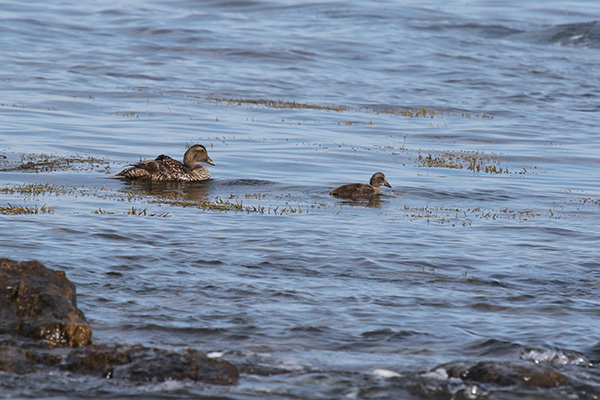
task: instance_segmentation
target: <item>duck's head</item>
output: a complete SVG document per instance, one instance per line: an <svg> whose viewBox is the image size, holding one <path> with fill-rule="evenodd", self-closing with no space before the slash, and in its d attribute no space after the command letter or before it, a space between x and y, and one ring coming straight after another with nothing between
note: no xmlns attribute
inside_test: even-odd
<svg viewBox="0 0 600 400"><path fill-rule="evenodd" d="M195 167L198 162L204 162L214 166L216 166L216 164L208 155L206 148L203 145L197 144L190 147L186 152L184 156L184 164L189 167Z"/></svg>
<svg viewBox="0 0 600 400"><path fill-rule="evenodd" d="M371 177L370 181L370 185L376 187L385 186L391 188L391 186L387 181L384 174L381 172L377 172Z"/></svg>

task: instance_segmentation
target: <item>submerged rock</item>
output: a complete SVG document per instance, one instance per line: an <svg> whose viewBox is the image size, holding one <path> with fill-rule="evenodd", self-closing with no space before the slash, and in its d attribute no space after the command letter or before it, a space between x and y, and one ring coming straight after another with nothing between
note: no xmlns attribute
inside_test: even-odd
<svg viewBox="0 0 600 400"><path fill-rule="evenodd" d="M504 386L510 386L522 384L533 387L548 388L562 386L570 384L568 378L550 365L542 365L531 362L505 362L483 361L469 367L465 363L457 362L450 363L439 366L433 369L443 368L451 378L459 378L465 381L470 381L482 383L489 383Z"/></svg>
<svg viewBox="0 0 600 400"><path fill-rule="evenodd" d="M62 362L61 367L73 372L89 374L100 377L132 380L133 381L157 381L180 380L186 379L224 385L236 384L239 374L238 369L227 361L211 359L201 352L191 349L183 353L161 349L136 346L94 345L72 351Z"/></svg>
<svg viewBox="0 0 600 400"><path fill-rule="evenodd" d="M48 269L37 261L21 262L0 258L0 371L24 374L51 367L80 374L93 375L98 377L144 381L191 380L223 385L237 384L239 370L228 361L211 359L201 352L192 349L182 352L147 347L103 344L91 344L92 332L83 314L76 306L75 286L66 278L65 272Z"/></svg>
<svg viewBox="0 0 600 400"><path fill-rule="evenodd" d="M92 340L92 331L83 314L76 306L75 287L66 277L65 272L52 270L45 267L38 261L20 262L2 258L0 262L0 333L8 333L46 341L50 344L56 346L78 347L90 344Z"/></svg>

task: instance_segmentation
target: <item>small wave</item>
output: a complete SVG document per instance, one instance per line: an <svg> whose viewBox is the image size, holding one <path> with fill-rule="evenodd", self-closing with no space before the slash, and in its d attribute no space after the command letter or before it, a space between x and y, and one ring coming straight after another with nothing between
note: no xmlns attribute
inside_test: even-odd
<svg viewBox="0 0 600 400"><path fill-rule="evenodd" d="M600 21L587 22L559 25L550 27L536 32L530 33L533 39L538 42L552 44L558 46L589 48L600 48Z"/></svg>
<svg viewBox="0 0 600 400"><path fill-rule="evenodd" d="M520 358L524 360L529 360L539 364L543 362L563 365L572 365L591 366L592 364L589 360L580 354L564 352L562 351L550 349L531 349L522 354Z"/></svg>
<svg viewBox="0 0 600 400"><path fill-rule="evenodd" d="M394 331L388 328L378 330L365 332L360 335L365 339L381 341L381 340L386 341L402 340L408 337L416 336L420 334L419 332L403 330L398 331Z"/></svg>

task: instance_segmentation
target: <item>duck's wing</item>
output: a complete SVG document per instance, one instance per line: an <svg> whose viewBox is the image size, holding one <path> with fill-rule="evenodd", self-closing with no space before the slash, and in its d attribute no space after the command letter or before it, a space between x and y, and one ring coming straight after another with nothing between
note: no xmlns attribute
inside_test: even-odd
<svg viewBox="0 0 600 400"><path fill-rule="evenodd" d="M340 197L351 198L371 197L374 193L374 190L372 186L360 183L353 183L351 184L347 184L336 188L330 192L331 195Z"/></svg>
<svg viewBox="0 0 600 400"><path fill-rule="evenodd" d="M158 169L163 172L172 171L183 171L185 166L180 162L167 155L159 155L156 159L151 161L153 163L152 167L160 168Z"/></svg>
<svg viewBox="0 0 600 400"><path fill-rule="evenodd" d="M146 162L142 162L129 167L116 174L115 177L121 178L132 179L151 179L152 174L146 166Z"/></svg>
<svg viewBox="0 0 600 400"><path fill-rule="evenodd" d="M132 165L132 166L125 169L116 175L117 177L121 177L129 179L142 179L165 180L164 176L168 169L168 164L173 163L171 162L177 163L177 161L166 155L162 155L153 160L143 161Z"/></svg>
<svg viewBox="0 0 600 400"><path fill-rule="evenodd" d="M159 155L153 162L150 168L153 168L153 180L183 181L189 180L189 172L190 172L186 166L180 162L166 155Z"/></svg>

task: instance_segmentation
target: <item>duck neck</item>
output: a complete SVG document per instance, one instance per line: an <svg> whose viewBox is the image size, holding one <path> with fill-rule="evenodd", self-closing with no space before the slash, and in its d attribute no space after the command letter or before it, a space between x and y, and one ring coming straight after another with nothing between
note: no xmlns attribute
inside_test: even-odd
<svg viewBox="0 0 600 400"><path fill-rule="evenodd" d="M194 155L188 149L184 155L184 157L183 164L187 167L191 169L192 169L196 168L199 164L194 160Z"/></svg>

